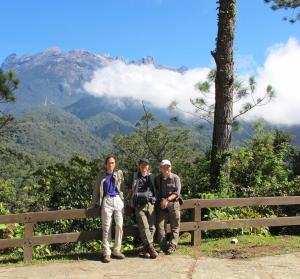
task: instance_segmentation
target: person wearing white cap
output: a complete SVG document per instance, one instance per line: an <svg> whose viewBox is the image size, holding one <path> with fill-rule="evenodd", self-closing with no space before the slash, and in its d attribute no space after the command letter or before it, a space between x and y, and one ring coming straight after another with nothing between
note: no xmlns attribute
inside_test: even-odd
<svg viewBox="0 0 300 279"><path fill-rule="evenodd" d="M180 205L178 201L181 189L181 184L179 176L173 173L172 172L172 166L170 160L161 160L160 166L161 174L155 177L155 187L156 187L159 204L158 209L158 239L161 249L168 255L172 254L176 249L178 241L179 236L180 222ZM166 229L168 220L170 222L171 232L170 238L168 243L166 236Z"/></svg>

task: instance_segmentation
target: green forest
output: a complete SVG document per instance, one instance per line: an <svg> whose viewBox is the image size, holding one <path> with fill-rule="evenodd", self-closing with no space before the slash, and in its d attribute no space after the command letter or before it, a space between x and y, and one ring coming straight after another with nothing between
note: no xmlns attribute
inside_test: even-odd
<svg viewBox="0 0 300 279"><path fill-rule="evenodd" d="M293 136L281 130L266 128L263 121L253 122L251 136L237 144L231 139L236 122L232 113L233 101L236 96L241 99L249 93L234 82L233 40L236 1L219 1L218 32L216 40L216 49L211 53L216 63L216 70L211 73L209 82L216 85L216 101L213 108L208 114L212 121L212 139L201 136L201 130L196 133L193 129L164 123L144 107L144 114L140 116L140 120L135 126L108 113L86 120L87 125L93 130L93 134L75 117L58 108L54 114L43 109L26 113L21 121L17 121L14 116L0 111L0 215L29 212L89 208L93 189L99 169L103 168L106 155L113 154L117 159L117 167L123 170L127 188L133 172L137 170L139 158L147 157L151 163L151 172L158 174L160 160L169 159L172 163L173 172L179 175L182 183L182 196L183 200L195 198L202 199L255 197L290 196L300 195L300 150L293 143ZM202 220L225 220L300 215L300 210L299 206L262 206L241 208L235 207L209 209L202 212ZM35 234L40 235L99 229L102 223L98 218L85 220L65 220L52 223L38 223L35 227ZM293 227L236 229L204 232L203 237L210 238L243 234L259 234L264 236L280 234L299 234L299 227ZM97 252L101 246L101 241L86 243L71 243L63 245L39 246L35 247L35 255L43 256L59 252L67 253L71 251ZM20 82L12 71L5 73L0 69L0 102L13 104L16 99L14 93ZM24 236L24 226L20 224L0 224L0 239L16 238ZM0 254L21 257L23 249L1 249ZM239 114L244 114L263 101L259 99L253 104L245 104ZM108 129L108 118L120 124L113 130ZM201 99L194 101L194 105L203 109L205 102ZM273 89L269 85L266 90L267 98L273 98ZM125 248L131 249L133 240L129 237L124 243ZM200 92L207 90L210 83L198 84ZM127 216L125 225L134 225L133 216ZM101 141L95 134L104 130L105 140ZM255 87L255 81L250 79L249 84L250 91ZM190 216L183 215L183 221ZM122 134L121 129L129 133ZM271 102L265 105L272 106Z"/></svg>
<svg viewBox="0 0 300 279"><path fill-rule="evenodd" d="M180 176L182 181L182 199L199 198L221 198L299 195L300 171L299 173L300 152L290 143L291 139L289 135L277 130L265 130L261 125L257 125L256 134L242 146L236 147L219 157L220 162L225 162L224 158L230 158L230 177L222 169L216 187L211 187L209 174L210 162L210 149L203 152L198 149L191 134L191 130L170 128L161 123L142 120L138 129L130 135L126 136L117 135L113 137L111 150L107 150L108 153L113 152L118 160L117 164L120 169L124 170L126 181L130 180L131 173L137 169L138 158L147 157L151 160L152 172L159 173L159 163L162 158L171 158L174 172ZM92 192L99 168L104 167L104 159L107 154L98 154L97 159L89 159L81 154L75 154L68 160L58 160L53 157L31 155L5 147L1 147L1 173L0 186L1 214L69 209L74 208L89 208ZM268 207L211 209L203 214L203 220L211 220L215 219L224 220L281 216L294 216L300 213L297 205L288 207ZM76 220L64 220L53 223L40 223L34 228L37 234L48 234L99 229L100 221L88 219L84 221ZM96 251L101 245L101 241L82 244L54 245L42 247L35 247L35 255L49 255L53 253L75 251ZM205 237L227 236L242 234L259 234L266 235L282 233L298 233L298 229L286 227L273 230L266 228L235 230L227 230L204 233ZM16 224L0 226L1 238L22 236L24 232L24 226ZM127 225L133 224L130 216L127 216ZM18 249L13 255L21 255L22 249Z"/></svg>

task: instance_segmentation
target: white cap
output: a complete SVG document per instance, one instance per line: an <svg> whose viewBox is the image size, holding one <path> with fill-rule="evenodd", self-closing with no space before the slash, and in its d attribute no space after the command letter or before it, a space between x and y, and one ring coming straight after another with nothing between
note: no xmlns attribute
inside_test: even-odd
<svg viewBox="0 0 300 279"><path fill-rule="evenodd" d="M162 160L160 164L160 166L168 165L171 166L171 162L168 160Z"/></svg>

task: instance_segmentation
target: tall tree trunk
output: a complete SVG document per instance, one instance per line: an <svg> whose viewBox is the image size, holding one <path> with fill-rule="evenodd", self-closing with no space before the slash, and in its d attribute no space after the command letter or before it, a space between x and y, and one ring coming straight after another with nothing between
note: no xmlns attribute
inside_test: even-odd
<svg viewBox="0 0 300 279"><path fill-rule="evenodd" d="M236 0L219 0L218 29L216 48L212 53L216 64L215 93L215 106L214 117L213 136L211 158L211 185L216 188L220 170L220 160L218 160L218 155L225 151L229 150L231 146L233 114L233 92L234 72L233 49L235 24L236 4Z"/></svg>

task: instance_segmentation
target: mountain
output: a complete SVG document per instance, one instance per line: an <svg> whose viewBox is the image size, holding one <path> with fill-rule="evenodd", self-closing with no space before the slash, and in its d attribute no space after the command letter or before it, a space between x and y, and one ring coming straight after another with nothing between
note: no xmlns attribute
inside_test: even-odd
<svg viewBox="0 0 300 279"><path fill-rule="evenodd" d="M126 61L121 57L113 58L107 55L102 56L83 50L76 50L63 52L57 48L51 48L36 54L19 56L15 54L9 55L0 66L4 72L12 68L20 82L20 86L16 92L17 99L16 103L7 105L0 104L1 109L16 115L25 128L9 141L10 146L31 153L49 154L57 158L67 158L77 151L93 158L100 152L105 152L111 144L111 138L116 134L129 134L135 130L135 125L144 113L141 102L130 98L111 98L108 94L101 97L95 97L89 94L84 88L84 84L92 79L95 71L114 61L120 60L126 64L145 65L151 64L155 67L161 69L163 68L183 73L187 68L172 69L156 63L152 57L148 56L136 61ZM155 108L150 104L146 104L148 110L156 116L159 121L168 122L172 115L168 110Z"/></svg>
<svg viewBox="0 0 300 279"><path fill-rule="evenodd" d="M78 50L67 52L62 52L56 48L51 48L43 52L37 54L20 56L12 54L5 59L1 67L5 71L11 69L15 72L17 77L20 81L20 88L16 91L17 101L11 108L14 109L27 110L33 107L39 106L56 105L61 107L70 104L87 94L82 85L91 78L95 69L102 67L110 59L93 54L84 50Z"/></svg>
<svg viewBox="0 0 300 279"><path fill-rule="evenodd" d="M32 154L50 155L56 158L64 159L69 157L76 151L91 157L95 157L100 153L105 152L111 144L111 138L116 134L128 134L134 131L136 122L142 117L143 111L141 103L131 98L110 98L109 96L93 97L84 89L84 84L92 78L95 70L105 66L112 61L121 60L127 64L145 65L152 64L159 69L165 67L158 64L149 56L137 61L126 61L121 57L112 58L106 55L102 56L83 50L78 50L63 52L56 48L50 48L45 51L36 54L19 56L13 53L5 59L1 66L4 71L12 69L20 81L20 86L16 93L17 99L16 103L5 106L5 110L16 114L23 127L20 132L6 142L12 148ZM147 108L158 117L160 121L168 121L171 115L168 111L158 109L147 103ZM185 71L182 67L179 71Z"/></svg>
<svg viewBox="0 0 300 279"><path fill-rule="evenodd" d="M32 154L41 155L50 155L58 159L65 159L70 157L75 153L85 154L87 157L94 158L108 149L108 143L103 141L93 134L83 122L75 116L59 108L40 108L33 111L24 113L21 117L18 118L21 124L21 131L6 140L6 145L12 148Z"/></svg>
<svg viewBox="0 0 300 279"><path fill-rule="evenodd" d="M123 135L132 133L135 129L134 125L133 124L129 122L124 120L116 115L109 112L101 112L89 118L87 118L83 121L92 133L98 137L103 140L109 140L116 134L121 134Z"/></svg>
<svg viewBox="0 0 300 279"><path fill-rule="evenodd" d="M68 158L75 152L79 152L90 157L95 157L101 152L105 152L111 145L111 137L116 134L129 134L135 130L136 124L144 113L141 102L129 97L118 98L112 97L107 94L100 97L94 97L85 90L84 84L92 79L95 71L115 61L119 60L129 65L151 65L158 69L166 69L181 73L185 72L188 68L173 69L156 63L152 56L148 56L136 61L127 61L121 57L113 58L107 55L98 55L85 50L76 50L63 52L57 48L50 48L42 52L31 55L24 55L10 54L1 65L2 70L6 71L12 68L20 82L20 86L16 93L17 99L16 103L8 105L0 104L0 109L16 114L24 129L6 142L9 146L23 150L31 154L38 154L50 155L56 158ZM146 103L146 107L157 119L169 125L169 120L175 115L166 109L161 109ZM201 124L203 128L195 132L197 145L203 149L210 144L210 127ZM287 127L280 125L281 130L289 131L296 135L293 142L300 146L300 126ZM233 136L237 142L249 137L247 127L244 133ZM183 127L194 127L187 120Z"/></svg>
<svg viewBox="0 0 300 279"><path fill-rule="evenodd" d="M148 56L137 61L126 61L121 57L112 58L106 55L101 56L82 49L64 52L57 48L50 48L42 52L31 55L18 56L17 54L12 54L7 57L2 64L1 67L4 72L11 69L15 72L17 77L20 81L20 87L16 92L17 100L14 105L8 106L7 110L15 112L21 112L32 108L32 107L53 105L63 107L70 105L89 94L84 88L84 84L92 79L95 70L102 68L112 61L120 60L127 64L145 65L152 64L157 68L164 68L176 71L178 70L165 67L156 63L152 57ZM182 72L187 68L182 67L177 71Z"/></svg>
<svg viewBox="0 0 300 279"><path fill-rule="evenodd" d="M97 115L102 112L109 112L121 118L134 124L139 121L141 117L144 113L142 103L129 97L117 98L111 98L108 96L95 97L90 95L86 95L88 96L83 97L69 106L65 107L65 110L75 115L81 119L86 119ZM165 109L157 108L150 104L146 102L146 108L154 114L159 121L168 122L174 114Z"/></svg>

